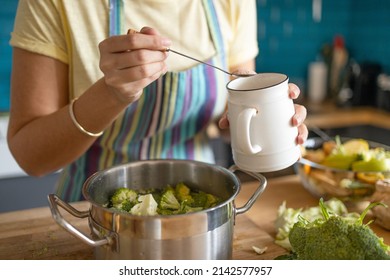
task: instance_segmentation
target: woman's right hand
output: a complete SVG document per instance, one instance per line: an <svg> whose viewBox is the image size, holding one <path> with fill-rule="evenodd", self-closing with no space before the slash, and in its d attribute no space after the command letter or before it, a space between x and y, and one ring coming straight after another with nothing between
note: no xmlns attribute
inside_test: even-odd
<svg viewBox="0 0 390 280"><path fill-rule="evenodd" d="M156 30L148 27L144 27L137 33L133 33L125 35L115 36L106 39L99 44L100 58L100 68L104 75L104 80L106 85L119 101L127 103L131 103L139 99L144 88L151 83L167 72L167 66L165 62L169 52L164 51L171 46L171 42L169 39L160 36Z"/></svg>

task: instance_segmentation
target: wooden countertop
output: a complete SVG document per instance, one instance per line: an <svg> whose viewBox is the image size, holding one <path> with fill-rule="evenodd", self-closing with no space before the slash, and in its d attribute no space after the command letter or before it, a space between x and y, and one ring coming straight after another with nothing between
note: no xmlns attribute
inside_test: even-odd
<svg viewBox="0 0 390 280"><path fill-rule="evenodd" d="M313 126L324 128L334 128L353 125L372 125L388 129L390 129L390 112L371 107L361 107L339 108L331 104L322 104L318 105L305 105L309 111L305 122L308 127Z"/></svg>
<svg viewBox="0 0 390 280"><path fill-rule="evenodd" d="M0 259L68 259L72 260L83 259L94 259L93 249L57 225L52 216L48 207L11 212L0 214ZM299 179L296 175L292 175L268 180L268 186L249 211L236 217L236 221L234 229L233 259L272 259L286 252L285 250L274 243L275 230L273 225L279 205L285 200L288 207L297 208L318 205L318 199L313 198L302 186ZM258 182L247 182L242 184L242 189L235 201L238 206L243 205L257 188ZM87 219L79 219L63 212L65 218L78 228L88 233ZM384 239L386 243L390 244L390 232L376 226L372 225L376 233ZM89 202L80 202L72 205L77 209L83 211L89 208ZM268 247L267 251L260 256L253 251L252 246L263 247Z"/></svg>

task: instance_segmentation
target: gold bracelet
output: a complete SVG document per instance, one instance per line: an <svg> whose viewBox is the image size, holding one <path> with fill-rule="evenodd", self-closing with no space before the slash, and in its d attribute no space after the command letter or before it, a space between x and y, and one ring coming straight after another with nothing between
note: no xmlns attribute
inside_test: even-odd
<svg viewBox="0 0 390 280"><path fill-rule="evenodd" d="M93 133L88 131L81 126L76 119L74 113L74 103L77 99L78 98L74 98L71 102L69 106L69 113L72 121L77 128L83 133L89 136L94 137L98 137L102 135L103 133L103 131L102 131L98 133Z"/></svg>

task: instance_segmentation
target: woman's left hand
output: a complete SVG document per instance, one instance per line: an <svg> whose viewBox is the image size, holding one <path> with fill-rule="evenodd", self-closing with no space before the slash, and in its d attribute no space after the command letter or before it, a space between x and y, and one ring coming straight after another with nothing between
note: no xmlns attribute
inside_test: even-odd
<svg viewBox="0 0 390 280"><path fill-rule="evenodd" d="M307 111L305 107L301 105L297 104L294 104L295 108L295 113L292 119L292 122L293 126L297 126L298 128L297 144L303 144L306 140L308 136L308 130L305 124L304 123L304 119L305 121L307 115ZM295 99L300 95L300 90L298 86L292 83L289 83L289 92L290 98Z"/></svg>
<svg viewBox="0 0 390 280"><path fill-rule="evenodd" d="M297 127L298 129L298 135L296 139L298 145L303 144L306 140L308 136L308 130L305 124L304 123L304 119L305 121L307 115L307 111L305 107L301 105L297 104L294 104L295 108L295 113L293 117L292 118L292 125ZM289 94L290 98L294 99L298 98L300 94L300 90L298 86L292 83L289 83ZM229 127L229 122L227 118L227 114L226 111L219 121L219 128L222 129L228 129Z"/></svg>

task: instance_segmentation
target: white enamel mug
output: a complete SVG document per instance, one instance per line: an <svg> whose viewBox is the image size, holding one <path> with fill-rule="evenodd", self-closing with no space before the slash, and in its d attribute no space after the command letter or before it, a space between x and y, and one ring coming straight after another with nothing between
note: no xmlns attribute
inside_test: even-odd
<svg viewBox="0 0 390 280"><path fill-rule="evenodd" d="M292 125L292 118L295 112L293 101L289 96L288 83L289 79L286 75L277 73L263 73L248 77L236 78L227 84L228 94L228 118L230 126L230 130L233 159L236 165L241 169L253 172L268 172L280 170L288 167L295 163L301 155L299 145L296 144L296 138L298 134L298 129Z"/></svg>

